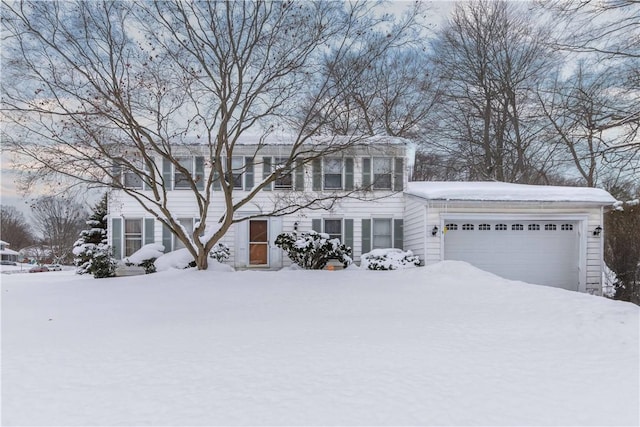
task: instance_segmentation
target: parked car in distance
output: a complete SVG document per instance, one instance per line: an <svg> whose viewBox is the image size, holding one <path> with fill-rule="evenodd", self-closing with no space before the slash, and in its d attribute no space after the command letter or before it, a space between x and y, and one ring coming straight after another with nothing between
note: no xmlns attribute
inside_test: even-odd
<svg viewBox="0 0 640 427"><path fill-rule="evenodd" d="M0 265L9 265L16 266L17 264L17 263L12 261L6 260L2 260L0 263Z"/></svg>
<svg viewBox="0 0 640 427"><path fill-rule="evenodd" d="M61 265L59 264L50 264L45 266L51 271L61 271L62 269Z"/></svg>
<svg viewBox="0 0 640 427"><path fill-rule="evenodd" d="M29 273L43 272L47 272L50 270L45 266L35 266L30 269L29 268Z"/></svg>

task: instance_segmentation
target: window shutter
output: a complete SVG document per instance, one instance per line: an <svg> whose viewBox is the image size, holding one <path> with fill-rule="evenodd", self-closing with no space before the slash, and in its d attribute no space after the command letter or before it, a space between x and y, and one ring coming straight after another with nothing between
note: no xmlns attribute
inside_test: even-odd
<svg viewBox="0 0 640 427"><path fill-rule="evenodd" d="M352 158L346 158L345 161L345 190L353 190L354 188L354 159Z"/></svg>
<svg viewBox="0 0 640 427"><path fill-rule="evenodd" d="M312 230L318 232L318 233L322 232L322 220L320 219L312 219Z"/></svg>
<svg viewBox="0 0 640 427"><path fill-rule="evenodd" d="M153 243L155 242L154 227L154 222L155 222L153 218L145 218L144 223L144 245L148 244Z"/></svg>
<svg viewBox="0 0 640 427"><path fill-rule="evenodd" d="M194 179L196 182L196 188L199 190L204 190L204 157L198 155L195 159L195 175Z"/></svg>
<svg viewBox="0 0 640 427"><path fill-rule="evenodd" d="M298 191L303 191L304 189L304 164L302 159L297 159L296 161L295 176L295 190Z"/></svg>
<svg viewBox="0 0 640 427"><path fill-rule="evenodd" d="M172 233L170 229L164 224L163 223L162 230L162 243L164 247L164 253L167 253L172 251Z"/></svg>
<svg viewBox="0 0 640 427"><path fill-rule="evenodd" d="M395 158L394 173L394 191L402 191L404 182L403 177L404 166L403 158Z"/></svg>
<svg viewBox="0 0 640 427"><path fill-rule="evenodd" d="M371 251L371 219L362 219L362 249L361 253L363 254Z"/></svg>
<svg viewBox="0 0 640 427"><path fill-rule="evenodd" d="M263 157L263 180L269 177L272 171L272 161L271 157ZM264 190L268 191L272 190L272 184L274 183L270 183L264 187Z"/></svg>
<svg viewBox="0 0 640 427"><path fill-rule="evenodd" d="M353 255L353 232L354 220L352 219L345 219L344 222L344 245L352 249L351 254L352 257Z"/></svg>
<svg viewBox="0 0 640 427"><path fill-rule="evenodd" d="M166 158L163 158L163 187L167 190L171 190L172 188L172 165L170 161Z"/></svg>
<svg viewBox="0 0 640 427"><path fill-rule="evenodd" d="M362 159L363 165L362 188L367 189L371 186L371 159L369 158L364 158Z"/></svg>
<svg viewBox="0 0 640 427"><path fill-rule="evenodd" d="M245 190L250 191L254 186L254 169L253 158L249 157L245 157L245 163L244 176L245 180L244 184Z"/></svg>
<svg viewBox="0 0 640 427"><path fill-rule="evenodd" d="M112 228L111 233L113 254L114 258L118 259L122 258L122 218L112 218Z"/></svg>
<svg viewBox="0 0 640 427"><path fill-rule="evenodd" d="M312 181L312 191L321 191L322 187L322 176L321 159L317 158L312 160L312 174L313 172Z"/></svg>
<svg viewBox="0 0 640 427"><path fill-rule="evenodd" d="M394 222L394 231L393 229L394 237L394 248L403 249L403 219L395 219Z"/></svg>

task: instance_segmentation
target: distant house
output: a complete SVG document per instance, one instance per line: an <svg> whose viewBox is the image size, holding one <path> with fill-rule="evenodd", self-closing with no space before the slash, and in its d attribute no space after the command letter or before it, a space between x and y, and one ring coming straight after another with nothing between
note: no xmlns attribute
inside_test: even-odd
<svg viewBox="0 0 640 427"><path fill-rule="evenodd" d="M377 248L399 248L412 251L426 264L447 260L461 260L507 278L597 294L602 293L603 247L603 209L616 201L606 191L590 188L538 186L500 183L456 182L407 182L411 151L403 139L373 139L369 143L313 161L291 172L257 195L239 214L248 215L258 213L274 199L298 192L313 194L338 194L368 185L369 199L342 198L328 210L305 210L279 217L257 218L235 224L221 240L231 248L230 264L237 268L258 269L279 269L291 263L274 242L278 234L285 231L316 230L337 238L353 249L353 259L359 263L361 255ZM165 227L123 191L113 191L109 204L109 242L119 260L130 255L144 244L160 241L169 252L182 246ZM233 161L240 165L251 165L242 176L234 177L234 196L242 197L253 187L256 177L264 176L265 168L277 164L280 154L288 151L277 145L248 145L237 147ZM159 160L160 168L170 185L166 188L174 215L188 229L199 220L193 199L179 181L180 176L172 167ZM203 173L205 150L201 153L184 159L194 174ZM209 221L215 221L223 211L223 198L221 193L210 208Z"/></svg>
<svg viewBox="0 0 640 427"><path fill-rule="evenodd" d="M0 240L0 256L1 261L5 261L16 262L18 259L19 253L6 247L11 245L7 242L3 241Z"/></svg>

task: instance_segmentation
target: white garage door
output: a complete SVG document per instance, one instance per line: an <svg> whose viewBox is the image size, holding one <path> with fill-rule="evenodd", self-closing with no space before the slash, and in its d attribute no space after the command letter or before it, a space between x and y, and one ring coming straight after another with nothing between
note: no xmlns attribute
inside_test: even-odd
<svg viewBox="0 0 640 427"><path fill-rule="evenodd" d="M444 239L444 259L466 261L479 268L510 279L574 290L578 290L579 282L579 244L578 221L536 221L446 220Z"/></svg>

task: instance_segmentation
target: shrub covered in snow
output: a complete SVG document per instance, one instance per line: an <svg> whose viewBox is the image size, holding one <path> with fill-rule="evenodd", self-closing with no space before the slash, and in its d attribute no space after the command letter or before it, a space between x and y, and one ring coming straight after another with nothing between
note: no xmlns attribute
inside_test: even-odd
<svg viewBox="0 0 640 427"><path fill-rule="evenodd" d="M321 269L325 267L330 259L336 259L344 265L345 267L352 263L351 253L351 249L340 243L339 239L330 239L328 234L311 231L299 233L294 232L290 233L283 233L277 236L275 241L275 245L284 250L292 261L296 264L305 269Z"/></svg>
<svg viewBox="0 0 640 427"><path fill-rule="evenodd" d="M101 278L114 277L117 263L112 254L111 247L102 244L97 246L93 253L91 262L90 271L93 274L94 278Z"/></svg>
<svg viewBox="0 0 640 427"><path fill-rule="evenodd" d="M361 267L371 270L393 270L411 268L421 265L418 257L413 255L412 251L407 251L405 252L399 249L389 248L391 249L376 249L361 256Z"/></svg>
<svg viewBox="0 0 640 427"><path fill-rule="evenodd" d="M155 260L164 254L164 245L157 243L152 243L144 246L130 256L124 259L124 263L127 265L140 266L144 268L147 274L156 272Z"/></svg>
<svg viewBox="0 0 640 427"><path fill-rule="evenodd" d="M178 269L184 269L189 267L191 263L195 260L187 248L183 248L162 255L155 260L154 264L158 272L166 270L173 268Z"/></svg>
<svg viewBox="0 0 640 427"><path fill-rule="evenodd" d="M221 263L229 259L230 255L230 250L228 246L222 243L216 243L213 248L209 253L209 257L214 259Z"/></svg>

